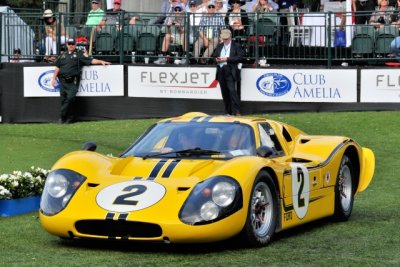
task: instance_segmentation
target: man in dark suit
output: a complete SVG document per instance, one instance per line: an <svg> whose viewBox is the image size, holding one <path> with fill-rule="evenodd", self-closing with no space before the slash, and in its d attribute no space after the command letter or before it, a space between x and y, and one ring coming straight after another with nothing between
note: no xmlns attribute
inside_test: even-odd
<svg viewBox="0 0 400 267"><path fill-rule="evenodd" d="M225 29L221 31L220 38L222 42L218 44L212 55L215 59L217 63L217 67L216 78L219 82L225 107L225 114L240 116L240 99L237 90L237 85L240 80L240 75L241 63L244 56L244 52L240 45L232 40L231 30Z"/></svg>

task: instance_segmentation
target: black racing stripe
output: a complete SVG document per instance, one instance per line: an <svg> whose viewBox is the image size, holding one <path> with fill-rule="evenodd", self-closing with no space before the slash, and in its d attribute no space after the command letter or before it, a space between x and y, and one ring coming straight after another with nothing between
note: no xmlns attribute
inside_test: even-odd
<svg viewBox="0 0 400 267"><path fill-rule="evenodd" d="M195 116L197 117L192 118L190 122L195 122L199 120L199 119L203 117L200 116Z"/></svg>
<svg viewBox="0 0 400 267"><path fill-rule="evenodd" d="M161 159L156 165L153 169L149 176L148 180L154 180L157 176L161 169L167 161L167 159Z"/></svg>
<svg viewBox="0 0 400 267"><path fill-rule="evenodd" d="M107 214L105 219L108 220L113 220L113 219L115 215L115 213L110 212L108 213Z"/></svg>
<svg viewBox="0 0 400 267"><path fill-rule="evenodd" d="M118 217L118 221L126 221L127 217L128 217L129 213L122 213L124 214L120 214Z"/></svg>
<svg viewBox="0 0 400 267"><path fill-rule="evenodd" d="M172 172L175 168L176 166L180 161L180 159L176 159L172 161L168 166L162 175L162 178L169 178Z"/></svg>
<svg viewBox="0 0 400 267"><path fill-rule="evenodd" d="M329 164L330 162L338 151L348 143L352 141L351 139L346 139L348 140L345 140L334 149L325 161L320 163L318 167L323 167Z"/></svg>
<svg viewBox="0 0 400 267"><path fill-rule="evenodd" d="M112 236L108 236L108 239L111 240L116 240L117 238Z"/></svg>
<svg viewBox="0 0 400 267"><path fill-rule="evenodd" d="M353 141L351 139L347 139L338 145L333 149L331 153L326 160L314 166L310 166L306 168L310 171L312 170L321 168L329 164L332 160L336 153L338 153L338 151L348 143ZM291 173L291 169L288 169L284 171L284 175L290 175Z"/></svg>
<svg viewBox="0 0 400 267"><path fill-rule="evenodd" d="M206 118L201 121L203 122L208 122L214 117L211 116L210 116L206 117Z"/></svg>

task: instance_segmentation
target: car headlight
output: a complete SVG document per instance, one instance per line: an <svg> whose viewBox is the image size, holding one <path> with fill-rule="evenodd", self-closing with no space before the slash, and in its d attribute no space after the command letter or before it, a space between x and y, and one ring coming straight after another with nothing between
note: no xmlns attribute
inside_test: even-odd
<svg viewBox="0 0 400 267"><path fill-rule="evenodd" d="M52 175L48 175L50 176L47 178L48 189L48 192L52 197L57 198L64 196L67 191L68 187L68 183L66 178L60 174L56 174Z"/></svg>
<svg viewBox="0 0 400 267"><path fill-rule="evenodd" d="M222 219L232 214L242 208L243 204L242 193L241 188L237 181L230 177L226 176L217 176L209 179L196 185L188 197L180 211L179 217L182 222L192 225L198 225L211 223Z"/></svg>
<svg viewBox="0 0 400 267"><path fill-rule="evenodd" d="M65 169L59 169L54 171L53 171L48 175L42 195L41 199L40 208L43 214L48 215L54 215L58 213L66 207L72 197L80 186L85 180L85 177L73 171Z"/></svg>

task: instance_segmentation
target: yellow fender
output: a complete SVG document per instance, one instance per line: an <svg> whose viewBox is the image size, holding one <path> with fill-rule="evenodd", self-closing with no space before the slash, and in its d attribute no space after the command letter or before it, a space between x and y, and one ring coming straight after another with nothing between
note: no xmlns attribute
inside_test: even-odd
<svg viewBox="0 0 400 267"><path fill-rule="evenodd" d="M375 157L373 152L371 149L363 147L362 150L362 156L363 154L362 161L362 167L360 175L360 179L358 188L357 192L361 192L365 190L367 188L371 181L374 173L375 167Z"/></svg>

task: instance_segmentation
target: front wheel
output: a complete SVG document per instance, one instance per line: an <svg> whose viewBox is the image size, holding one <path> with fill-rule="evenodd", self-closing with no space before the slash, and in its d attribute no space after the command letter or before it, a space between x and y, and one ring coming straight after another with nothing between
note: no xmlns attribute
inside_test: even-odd
<svg viewBox="0 0 400 267"><path fill-rule="evenodd" d="M344 155L341 161L335 187L335 207L334 218L339 221L347 221L349 218L352 212L354 200L355 186L354 168L350 158L346 155Z"/></svg>
<svg viewBox="0 0 400 267"><path fill-rule="evenodd" d="M249 203L248 212L246 223L242 231L242 235L249 245L254 246L264 246L268 244L273 236L274 235L277 221L278 211L278 196L274 182L270 175L266 172L260 172L254 182Z"/></svg>

